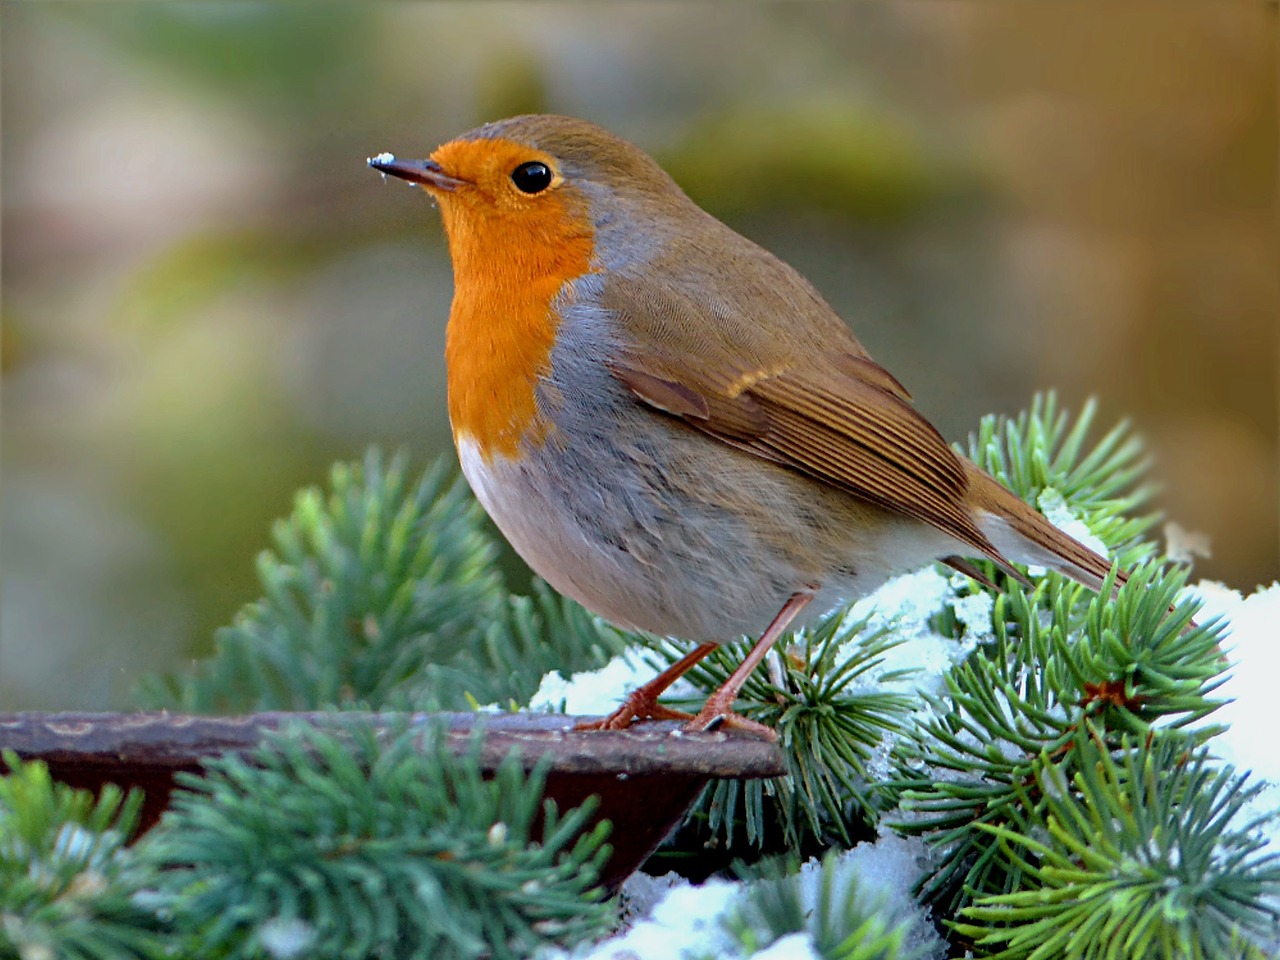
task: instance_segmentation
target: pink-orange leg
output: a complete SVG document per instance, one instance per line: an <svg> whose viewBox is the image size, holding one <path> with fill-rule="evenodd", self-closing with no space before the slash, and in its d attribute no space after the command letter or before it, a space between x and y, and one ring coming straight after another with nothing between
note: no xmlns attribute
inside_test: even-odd
<svg viewBox="0 0 1280 960"><path fill-rule="evenodd" d="M634 720L657 719L693 719L693 715L657 704L657 698L690 669L716 648L716 644L704 643L664 670L652 680L628 694L619 708L611 714L599 720L581 723L575 728L581 730L607 729L612 730L626 729Z"/></svg>
<svg viewBox="0 0 1280 960"><path fill-rule="evenodd" d="M776 733L767 727L734 713L732 707L745 681L780 636L800 612L813 598L813 593L793 593L741 663L721 686L708 697L702 709L685 728L694 731L710 730L722 725L750 731L771 740L776 739Z"/></svg>

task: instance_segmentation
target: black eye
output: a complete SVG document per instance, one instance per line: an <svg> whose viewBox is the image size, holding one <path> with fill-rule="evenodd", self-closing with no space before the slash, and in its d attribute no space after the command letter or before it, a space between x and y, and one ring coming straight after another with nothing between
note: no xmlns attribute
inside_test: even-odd
<svg viewBox="0 0 1280 960"><path fill-rule="evenodd" d="M515 168L510 175L513 183L521 191L527 194L535 194L544 190L551 184L553 177L552 172L546 164L536 161L530 161L522 164Z"/></svg>

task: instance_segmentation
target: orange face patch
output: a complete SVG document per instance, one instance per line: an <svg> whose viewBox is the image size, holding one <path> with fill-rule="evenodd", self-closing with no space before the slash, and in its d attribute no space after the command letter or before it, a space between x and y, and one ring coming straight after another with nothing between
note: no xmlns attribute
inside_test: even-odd
<svg viewBox="0 0 1280 960"><path fill-rule="evenodd" d="M453 260L455 288L446 341L450 417L456 439L471 438L487 460L496 453L514 456L522 439L543 440L551 430L537 410L534 387L547 371L559 321L550 304L566 284L589 271L595 239L582 198L566 187L554 157L515 142L499 139L455 141L441 147L431 156L449 175L467 182L452 191L430 190L439 202ZM553 175L550 186L534 195L521 192L510 178L519 165L533 161L547 164Z"/></svg>

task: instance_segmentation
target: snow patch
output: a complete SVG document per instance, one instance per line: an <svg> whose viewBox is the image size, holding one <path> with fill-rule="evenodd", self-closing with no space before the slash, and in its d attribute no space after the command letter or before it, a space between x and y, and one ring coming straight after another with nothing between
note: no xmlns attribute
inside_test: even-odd
<svg viewBox="0 0 1280 960"><path fill-rule="evenodd" d="M1037 506L1041 513L1057 528L1101 556L1106 558L1110 555L1106 544L1092 532L1086 523L1074 513L1061 493L1053 488L1046 488L1037 497Z"/></svg>
<svg viewBox="0 0 1280 960"><path fill-rule="evenodd" d="M634 922L620 934L606 941L568 953L560 950L544 951L539 960L674 960L688 956L733 956L730 941L722 926L723 918L736 901L740 888L739 884L721 880L710 880L698 887L682 880L671 883L665 895L652 906L647 916ZM625 898L638 888L637 898L641 900L655 892L650 879L636 876L625 882L622 893Z"/></svg>
<svg viewBox="0 0 1280 960"><path fill-rule="evenodd" d="M752 960L823 960L822 956L816 950L810 937L803 933L794 933L781 938L765 949L752 955Z"/></svg>
<svg viewBox="0 0 1280 960"><path fill-rule="evenodd" d="M935 860L934 854L922 839L902 837L883 829L875 842L861 844L841 854L838 860L835 902L839 902L850 883L857 882L859 895L868 904L882 903L886 908L880 915L910 922L912 931L904 943L906 955L919 955L924 960L945 960L946 948L929 919L929 912L912 896L912 887ZM817 900L821 874L821 863L811 858L800 870L806 910L812 910Z"/></svg>
<svg viewBox="0 0 1280 960"><path fill-rule="evenodd" d="M654 676L653 668L644 663L638 653L628 652L615 658L598 670L578 673L568 678L557 671L546 673L529 704L530 711L561 712L576 716L596 716L609 714L619 706L626 694Z"/></svg>
<svg viewBox="0 0 1280 960"><path fill-rule="evenodd" d="M657 878L637 874L624 883L621 893L624 917L631 918L622 932L610 939L572 952L545 951L539 960L676 960L714 956L724 960L747 960L726 932L724 923L747 895L746 885L716 879L696 886L671 874ZM905 942L906 952L926 960L945 960L946 950L923 908L912 898L911 887L930 863L931 853L922 840L883 833L876 842L863 844L838 856L833 896L837 905L847 897L850 884L858 884L858 897L869 906L881 905L884 915L911 923L911 932ZM750 955L751 960L813 960L818 957L810 934L803 932L782 937L763 950ZM802 865L799 876L803 909L812 914L819 896L822 868L816 858Z"/></svg>
<svg viewBox="0 0 1280 960"><path fill-rule="evenodd" d="M1208 744L1216 757L1235 766L1238 772L1253 771L1249 783L1265 782L1268 786L1249 806L1247 814L1260 817L1273 813L1263 830L1272 852L1280 853L1280 750L1276 749L1274 728L1276 712L1275 678L1280 675L1280 583L1274 583L1246 597L1220 583L1205 580L1187 589L1205 604L1196 621L1203 623L1214 617L1223 616L1229 623L1223 644L1232 665L1228 679L1214 694L1229 701L1208 719L1230 726Z"/></svg>
<svg viewBox="0 0 1280 960"><path fill-rule="evenodd" d="M923 570L893 578L878 590L853 604L846 616L846 623L867 620L866 631L886 629L895 637L905 641L882 654L881 673L907 669L916 671L906 679L891 683L876 682L868 685L881 690L935 693L941 692L943 674L971 650L971 641L959 641L940 636L929 623L947 604L955 600L952 580L931 565Z"/></svg>

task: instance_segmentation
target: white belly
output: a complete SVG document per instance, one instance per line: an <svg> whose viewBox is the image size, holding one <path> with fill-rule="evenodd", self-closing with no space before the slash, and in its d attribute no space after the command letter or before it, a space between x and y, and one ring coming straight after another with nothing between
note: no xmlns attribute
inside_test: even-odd
<svg viewBox="0 0 1280 960"><path fill-rule="evenodd" d="M511 460L498 456L486 461L473 442L460 437L458 448L462 469L479 501L522 558L553 587L619 626L697 641L720 641L761 632L791 594L809 589L818 595L807 612L815 616L878 587L891 576L957 551L956 542L933 528L868 507L872 524L841 516L839 524L814 501L815 485L746 455L715 459L718 476L701 472L698 487L707 496L673 504L669 476L682 465L675 459L647 467L613 449L586 457L548 446ZM747 486L756 498L732 511L724 507L725 497ZM818 496L844 496L822 489Z"/></svg>

